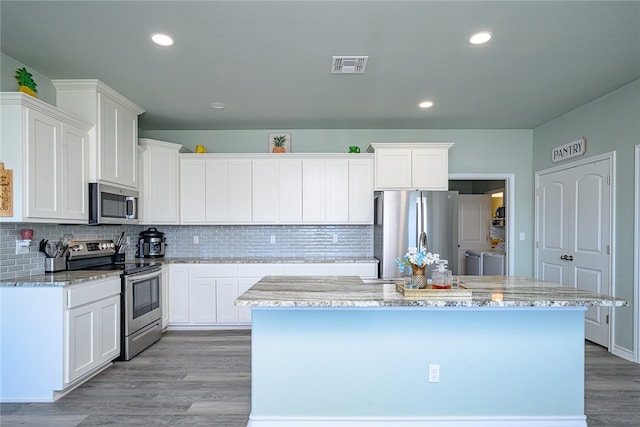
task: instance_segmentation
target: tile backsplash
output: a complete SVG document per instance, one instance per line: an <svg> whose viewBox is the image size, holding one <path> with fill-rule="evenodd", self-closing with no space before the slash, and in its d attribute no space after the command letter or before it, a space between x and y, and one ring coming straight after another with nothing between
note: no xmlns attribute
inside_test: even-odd
<svg viewBox="0 0 640 427"><path fill-rule="evenodd" d="M241 225L203 226L157 226L158 231L165 233L167 245L166 257L233 257L256 258L266 257L287 258L310 258L317 257L336 258L347 257L368 258L373 256L373 226L367 225ZM140 232L146 230L149 226L101 226L22 223L1 223L0 228L0 279L11 279L17 276L40 273L44 272L44 255L38 251L38 244L41 239L57 240L67 233L71 233L77 240L96 239L115 239L123 230L132 242L126 254L127 260L135 257L137 237ZM20 231L24 228L34 229L34 234L28 254L15 255L15 241L20 239ZM194 244L194 236L197 236L198 244Z"/></svg>

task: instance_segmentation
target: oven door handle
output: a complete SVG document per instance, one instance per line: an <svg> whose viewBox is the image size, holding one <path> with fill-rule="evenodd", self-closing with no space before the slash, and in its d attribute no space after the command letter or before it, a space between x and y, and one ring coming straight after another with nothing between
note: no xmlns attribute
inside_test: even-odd
<svg viewBox="0 0 640 427"><path fill-rule="evenodd" d="M151 272L144 272L135 274L131 274L125 275L125 278L127 282L132 284L137 282L146 280L150 278L161 276L161 268L157 268L159 269L156 269Z"/></svg>

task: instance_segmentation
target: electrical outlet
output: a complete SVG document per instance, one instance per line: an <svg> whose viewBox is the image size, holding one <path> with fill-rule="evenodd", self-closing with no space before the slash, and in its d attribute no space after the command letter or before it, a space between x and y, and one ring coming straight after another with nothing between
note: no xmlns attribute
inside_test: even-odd
<svg viewBox="0 0 640 427"><path fill-rule="evenodd" d="M30 250L30 246L28 243L26 244L21 240L16 240L15 254L29 254Z"/></svg>
<svg viewBox="0 0 640 427"><path fill-rule="evenodd" d="M199 244L199 236L193 236L193 244Z"/></svg>
<svg viewBox="0 0 640 427"><path fill-rule="evenodd" d="M525 239L525 232L520 232L519 235L519 239L522 241L526 240Z"/></svg>
<svg viewBox="0 0 640 427"><path fill-rule="evenodd" d="M332 238L333 243L337 243L338 241L338 237L337 233L333 233Z"/></svg>
<svg viewBox="0 0 640 427"><path fill-rule="evenodd" d="M440 366L436 364L429 364L429 368L428 381L430 383L438 383L440 380Z"/></svg>
<svg viewBox="0 0 640 427"><path fill-rule="evenodd" d="M126 239L126 244L129 245L131 244L131 241L130 236L127 236Z"/></svg>

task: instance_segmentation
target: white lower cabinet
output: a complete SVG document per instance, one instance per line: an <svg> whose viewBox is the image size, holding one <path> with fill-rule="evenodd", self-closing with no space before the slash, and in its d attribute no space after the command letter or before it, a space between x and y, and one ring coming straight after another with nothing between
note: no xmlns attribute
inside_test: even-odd
<svg viewBox="0 0 640 427"><path fill-rule="evenodd" d="M355 263L285 263L269 264L265 263L231 264L169 264L169 312L168 327L179 329L220 328L251 325L251 312L249 307L235 307L235 299L265 276L359 276L363 278L377 278L377 264L369 262Z"/></svg>
<svg viewBox="0 0 640 427"><path fill-rule="evenodd" d="M107 278L68 286L14 286L0 287L0 374L1 381L0 402L50 402L88 379L106 367L120 355L121 319L120 303L121 283L119 275Z"/></svg>

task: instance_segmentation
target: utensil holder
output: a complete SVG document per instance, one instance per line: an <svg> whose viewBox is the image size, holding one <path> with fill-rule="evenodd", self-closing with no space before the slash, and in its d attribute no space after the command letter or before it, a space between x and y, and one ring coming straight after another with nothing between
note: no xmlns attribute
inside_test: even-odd
<svg viewBox="0 0 640 427"><path fill-rule="evenodd" d="M54 272L66 270L66 259L62 257L57 257L55 258L45 258L45 269L44 267L45 272Z"/></svg>

